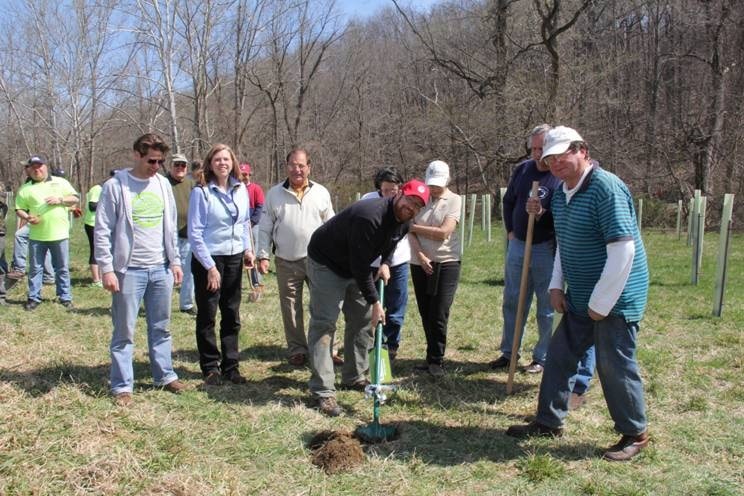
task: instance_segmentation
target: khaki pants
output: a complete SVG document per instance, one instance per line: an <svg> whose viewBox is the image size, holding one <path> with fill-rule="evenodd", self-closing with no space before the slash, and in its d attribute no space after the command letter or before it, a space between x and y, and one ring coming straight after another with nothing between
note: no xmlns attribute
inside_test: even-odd
<svg viewBox="0 0 744 496"><path fill-rule="evenodd" d="M295 261L289 261L275 256L276 273L281 312L289 356L300 353L307 355L308 347L304 324L303 297L303 289L305 282L309 283L306 266L306 257Z"/></svg>

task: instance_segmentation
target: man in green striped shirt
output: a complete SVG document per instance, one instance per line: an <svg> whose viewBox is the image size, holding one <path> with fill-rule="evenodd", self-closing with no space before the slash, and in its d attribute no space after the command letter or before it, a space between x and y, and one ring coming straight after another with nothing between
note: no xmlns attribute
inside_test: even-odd
<svg viewBox="0 0 744 496"><path fill-rule="evenodd" d="M561 435L577 363L590 346L596 345L597 368L608 409L621 439L604 453L604 458L611 461L630 460L647 445L648 439L643 386L636 357L637 335L646 304L648 291L648 267L644 248L638 228L632 197L626 185L616 176L600 168L590 160L588 145L575 129L559 126L546 133L542 159L563 183L554 193L551 205L558 245L550 288L552 307L564 315L551 341L541 384L536 419L529 424L509 427L507 434L516 437ZM539 202L528 202L528 211L535 213L540 209Z"/></svg>

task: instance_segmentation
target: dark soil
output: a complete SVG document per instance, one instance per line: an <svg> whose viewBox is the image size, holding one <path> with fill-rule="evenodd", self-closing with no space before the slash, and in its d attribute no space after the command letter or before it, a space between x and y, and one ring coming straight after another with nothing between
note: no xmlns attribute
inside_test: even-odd
<svg viewBox="0 0 744 496"><path fill-rule="evenodd" d="M327 474L332 474L350 470L362 464L365 460L365 456L361 444L351 433L342 431L322 431L314 436L309 443L309 447L312 452L312 463L326 471Z"/></svg>

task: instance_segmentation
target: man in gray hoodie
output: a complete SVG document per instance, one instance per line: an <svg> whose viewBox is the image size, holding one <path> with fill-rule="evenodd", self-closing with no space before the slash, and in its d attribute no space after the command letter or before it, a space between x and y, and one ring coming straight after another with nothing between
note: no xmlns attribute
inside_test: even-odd
<svg viewBox="0 0 744 496"><path fill-rule="evenodd" d="M140 304L144 300L147 325L149 355L154 384L178 395L185 387L173 370L171 337L169 329L173 285L181 283L183 277L177 242L176 207L172 189L167 179L158 173L170 148L158 134L145 134L136 140L133 147L133 168L118 171L114 177L105 183L97 209L94 233L95 257L102 275L103 287L112 293L112 311L113 331L110 349L112 362L111 373L111 390L117 405L128 406L132 401L134 377L132 365L135 327Z"/></svg>

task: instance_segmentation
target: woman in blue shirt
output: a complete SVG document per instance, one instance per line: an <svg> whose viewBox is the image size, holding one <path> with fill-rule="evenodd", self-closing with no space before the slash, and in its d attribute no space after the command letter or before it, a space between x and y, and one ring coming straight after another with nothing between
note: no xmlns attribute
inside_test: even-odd
<svg viewBox="0 0 744 496"><path fill-rule="evenodd" d="M194 281L197 311L196 324L196 337L201 369L207 385L220 385L224 379L239 385L246 382L239 372L239 349L240 311L243 264L248 268L253 268L254 255L250 237L250 211L247 191L239 180L239 169L237 160L232 150L225 144L215 144L204 159L204 170L190 196L188 216L188 236L192 251L192 270ZM221 312L220 331L220 349L215 337L215 323L217 307Z"/></svg>

